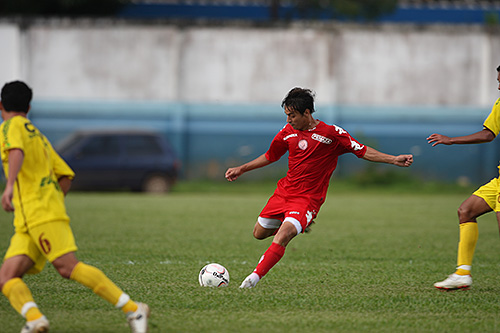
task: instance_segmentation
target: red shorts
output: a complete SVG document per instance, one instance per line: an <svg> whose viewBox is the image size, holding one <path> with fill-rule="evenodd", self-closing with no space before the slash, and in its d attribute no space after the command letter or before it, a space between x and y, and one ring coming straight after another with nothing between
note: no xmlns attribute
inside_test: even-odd
<svg viewBox="0 0 500 333"><path fill-rule="evenodd" d="M304 232L305 228L311 224L316 217L321 205L319 202L306 197L293 197L289 196L285 197L278 194L274 193L270 198L265 206L259 216L259 222L261 226L267 229L277 229L285 221L290 222L295 225L298 233Z"/></svg>

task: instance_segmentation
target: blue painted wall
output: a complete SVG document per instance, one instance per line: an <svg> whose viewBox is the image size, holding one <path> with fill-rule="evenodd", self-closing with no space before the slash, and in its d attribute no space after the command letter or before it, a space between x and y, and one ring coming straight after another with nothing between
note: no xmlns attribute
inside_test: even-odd
<svg viewBox="0 0 500 333"><path fill-rule="evenodd" d="M33 122L56 145L64 137L79 129L124 128L153 129L168 138L183 162L183 178L188 179L223 179L223 174L227 167L234 166L254 158L265 152L274 136L285 123L284 111L277 105L182 104L155 102L71 102L35 101L29 116ZM415 154L415 162L411 169L399 169L423 180L444 180L453 182L460 178L475 183L485 182L498 174L497 165L500 158L500 141L496 140L487 144L478 145L444 146L430 147L425 140L429 134L436 132L452 136L466 135L482 129L482 123L490 110L486 108L415 107L393 107L389 108L333 105L325 106L317 105L316 117L328 123L334 123L346 129L361 142L390 154L411 153ZM347 177L365 171L369 163L346 154L340 158L336 176ZM286 167L286 157L274 165L249 174L250 179L276 179L284 174ZM378 168L394 168L390 166L377 165Z"/></svg>

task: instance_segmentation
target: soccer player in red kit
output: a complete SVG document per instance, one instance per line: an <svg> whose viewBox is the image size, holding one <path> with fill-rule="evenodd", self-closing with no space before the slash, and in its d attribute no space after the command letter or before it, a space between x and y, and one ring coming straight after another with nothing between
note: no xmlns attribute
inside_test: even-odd
<svg viewBox="0 0 500 333"><path fill-rule="evenodd" d="M266 153L249 162L237 167L229 168L224 175L228 181L234 181L244 173L270 164L278 160L288 151L288 171L286 176L278 181L277 188L260 214L254 228L253 234L256 239L263 239L275 235L272 244L264 254L254 271L242 283L240 288L251 288L283 257L287 244L297 235L303 232L313 222L326 198L330 178L337 165L338 157L343 154L350 153L369 161L392 164L402 167L409 167L413 161L413 155L388 155L361 144L352 137L343 129L334 125L329 125L313 117L314 107L314 94L310 89L293 88L281 102L287 117L287 124L275 137Z"/></svg>

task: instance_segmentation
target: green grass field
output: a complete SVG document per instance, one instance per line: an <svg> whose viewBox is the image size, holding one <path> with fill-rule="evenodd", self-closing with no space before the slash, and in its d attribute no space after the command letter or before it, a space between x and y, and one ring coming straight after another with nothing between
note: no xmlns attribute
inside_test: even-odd
<svg viewBox="0 0 500 333"><path fill-rule="evenodd" d="M258 241L252 238L251 232L257 216L274 187L239 183L196 191L196 186L180 186L172 195L156 196L128 193L71 193L66 200L79 250L77 254L80 260L98 267L136 300L143 301L151 305L150 332L427 332L498 332L500 328L499 237L494 214L481 217L479 226L480 234L473 268L474 286L468 291L441 292L431 285L452 273L455 266L458 229L455 209L468 195L469 191L419 192L377 189L359 190L340 189L331 191L310 233L299 236L290 243L284 257L254 289L240 291L239 284L252 271L271 240ZM40 275L25 277L37 302L51 322L51 332L127 332L128 328L123 314L74 281L62 280L49 264ZM231 281L227 288L215 289L199 287L198 271L208 262L217 262L229 269ZM10 306L3 296L0 300L0 332L18 332L25 321ZM3 256L12 232L11 215L1 212L0 251Z"/></svg>

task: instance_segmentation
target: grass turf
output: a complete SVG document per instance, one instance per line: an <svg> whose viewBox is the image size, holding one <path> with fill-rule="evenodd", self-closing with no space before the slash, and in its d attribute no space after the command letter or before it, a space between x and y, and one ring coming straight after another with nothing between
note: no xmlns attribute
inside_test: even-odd
<svg viewBox="0 0 500 333"><path fill-rule="evenodd" d="M255 219L274 186L254 186L244 192L245 185L234 186L195 192L186 186L168 196L155 196L127 193L71 193L66 200L79 250L77 256L83 261L101 269L134 299L148 303L151 307L150 332L191 332L208 331L231 332L297 332L306 330L313 332L442 332L460 331L495 332L500 330L500 302L498 229L493 213L482 217L479 222L480 235L473 266L474 285L467 291L443 292L433 288L432 284L452 273L455 265L458 232L456 209L469 193L435 192L412 193L408 191L348 190L331 191L310 233L299 236L290 243L284 257L254 289L240 291L239 284L253 269L271 240L253 240L251 233ZM128 332L123 314L77 283L60 278L50 264L41 274L25 278L38 304L51 322L51 332ZM227 288L215 289L199 287L197 279L198 271L208 262L218 262L229 270L232 280ZM0 332L18 332L24 321L10 306L3 296L0 300ZM11 215L1 212L0 251L5 252L12 232Z"/></svg>

